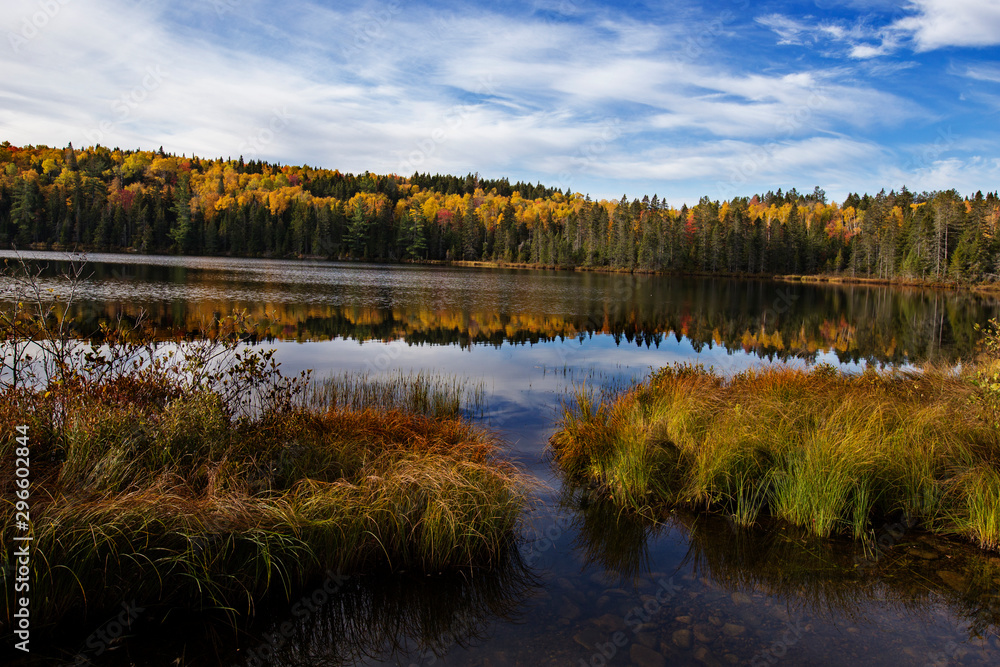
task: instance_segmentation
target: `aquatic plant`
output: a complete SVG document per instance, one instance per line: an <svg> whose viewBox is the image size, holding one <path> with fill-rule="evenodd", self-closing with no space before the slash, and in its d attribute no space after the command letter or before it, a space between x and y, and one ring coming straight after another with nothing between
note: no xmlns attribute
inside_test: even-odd
<svg viewBox="0 0 1000 667"><path fill-rule="evenodd" d="M982 401L968 369L961 371L939 368L846 374L824 364L807 371L781 366L752 369L727 378L698 366L677 365L656 370L645 383L598 404L582 393L564 407L560 427L550 440L556 459L573 482L594 487L620 505L642 513L671 504L722 511L738 525L750 525L766 513L819 535L846 534L860 539L871 535L876 522L887 517L909 516L935 531L967 536L986 548L996 548L1000 540L1000 434Z"/></svg>
<svg viewBox="0 0 1000 667"><path fill-rule="evenodd" d="M16 364L8 356L5 369L19 373L0 388L0 458L12 462L21 425L30 445L33 627L118 606L123 599L184 609L220 610L233 616L250 614L263 598L285 595L330 570L351 574L379 570L431 572L490 565L511 547L525 502L528 478L500 457L501 443L493 434L460 417L467 400L481 406L484 393L455 380L424 375L375 378L357 376L314 383L308 375L284 377L272 352L247 344L255 324L239 313L207 323L197 341L160 341L132 322L100 330L101 345L75 343L53 362L60 348L50 343L47 358L27 358L28 345L15 345ZM0 470L0 531L15 533L14 466ZM7 329L7 342L45 333L44 319L23 310L15 315L38 325L38 329ZM9 625L14 608L13 586L6 586L0 628ZM12 554L5 549L0 566L10 572Z"/></svg>
<svg viewBox="0 0 1000 667"><path fill-rule="evenodd" d="M63 427L53 427L57 401L43 392L8 392L0 397L0 411L6 424L29 424L34 465L32 521L35 553L33 594L44 601L34 610L36 621L54 621L83 609L97 610L125 599L152 600L195 608L221 608L247 614L261 595L286 592L329 568L347 572L384 568L429 571L486 564L511 541L524 504L525 477L498 457L499 443L491 434L456 417L436 418L398 409L340 407L326 410L291 406L250 418L234 419L217 393L193 391L169 400L119 401L118 396L142 391L121 379L112 387L63 389ZM14 504L5 501L0 523L5 531L14 531ZM0 451L5 457L13 451L14 434L0 435ZM14 483L5 472L4 489Z"/></svg>

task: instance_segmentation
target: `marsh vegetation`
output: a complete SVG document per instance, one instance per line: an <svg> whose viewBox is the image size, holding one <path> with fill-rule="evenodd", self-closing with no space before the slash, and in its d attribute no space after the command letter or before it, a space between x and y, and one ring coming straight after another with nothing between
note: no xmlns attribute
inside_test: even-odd
<svg viewBox="0 0 1000 667"><path fill-rule="evenodd" d="M255 325L240 313L206 322L197 340L157 340L136 320L102 327L89 342L72 337L66 302L52 301L30 274L21 273L12 305L3 311L4 352L0 391L0 460L13 461L19 424L30 441L33 621L40 625L105 610L128 600L174 608L222 611L233 616L250 614L262 599L285 595L328 572L412 571L429 572L489 565L510 547L526 500L527 478L502 458L499 439L461 417L461 406L483 398L461 381L424 374L379 378L357 375L315 383L307 373L286 377L270 352L247 344ZM5 534L14 532L15 515L13 466L4 466L0 481L4 501L0 524ZM13 588L4 587L9 617Z"/></svg>
<svg viewBox="0 0 1000 667"><path fill-rule="evenodd" d="M804 370L781 366L751 369L728 377L696 365L682 364L657 369L646 381L613 396L596 397L583 387L565 408L559 431L550 439L558 463L574 483L590 486L622 506L641 513L676 504L722 512L739 526L750 526L763 516L775 517L820 536L843 534L862 540L872 538L879 521L902 518L934 532L965 537L988 549L1000 548L1000 432L998 428L998 360L986 355L976 365L955 369L929 367L919 370L868 371L850 375L825 364ZM997 330L995 321L986 338L996 348Z"/></svg>

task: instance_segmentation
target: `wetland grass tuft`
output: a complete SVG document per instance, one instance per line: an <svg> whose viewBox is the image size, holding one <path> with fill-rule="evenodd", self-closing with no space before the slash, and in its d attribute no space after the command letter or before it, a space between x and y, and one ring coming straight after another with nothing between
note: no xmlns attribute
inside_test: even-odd
<svg viewBox="0 0 1000 667"><path fill-rule="evenodd" d="M582 393L564 409L559 431L550 439L556 458L571 480L597 488L620 505L643 513L662 505L682 505L723 511L739 525L751 525L763 514L777 517L819 536L842 534L864 539L881 520L906 514L936 532L962 535L989 549L1000 546L1000 434L984 408L982 395L968 373L935 368L847 375L823 364L810 371L781 367L756 368L726 379L699 366L679 365L658 370L644 383L609 400L596 402Z"/></svg>
<svg viewBox="0 0 1000 667"><path fill-rule="evenodd" d="M52 470L47 480L35 480L32 511L35 553L33 593L41 603L33 612L37 623L54 622L74 612L103 610L127 599L245 614L265 595L284 594L327 571L364 572L379 568L434 571L487 564L511 542L523 509L527 479L499 456L499 444L491 434L456 417L432 417L396 408L293 408L248 419L233 419L217 395L198 391L160 405L102 400L83 390L65 397L65 429L48 436L32 430L32 459ZM0 397L0 411L17 423L38 421L51 402L22 393L14 406L10 396ZM0 522L4 531L13 531L14 507L7 502ZM12 451L9 433L0 444L5 458ZM12 488L13 479L3 479L3 489Z"/></svg>
<svg viewBox="0 0 1000 667"><path fill-rule="evenodd" d="M380 570L437 572L457 568L488 567L510 551L528 494L529 478L502 458L499 439L462 417L483 412L485 391L461 380L425 374L376 377L353 375L314 384L307 375L285 378L270 353L245 344L254 325L241 313L210 323L198 341L162 343L140 328L102 328L103 353L47 326L48 305L39 302L36 311L1 312L0 419L4 425L27 425L31 450L32 626L50 628L67 619L99 614L126 601L169 609L217 610L234 617L249 614L265 598L285 595L332 570L348 574ZM0 530L11 535L15 528L14 465L17 430L0 430L0 459L11 462L0 471ZM0 630L12 628L13 586L7 586ZM23 350L39 337L48 344L46 357L29 358ZM4 550L0 567L11 572L11 550Z"/></svg>
<svg viewBox="0 0 1000 667"><path fill-rule="evenodd" d="M471 417L482 417L486 409L486 392L484 383L471 383L463 378L433 374L423 371L408 374L399 370L383 376L374 376L366 372L349 372L311 384L307 398L309 404L326 408L343 407L357 409L373 405L402 409L418 414L426 414L438 417L456 417L464 413Z"/></svg>

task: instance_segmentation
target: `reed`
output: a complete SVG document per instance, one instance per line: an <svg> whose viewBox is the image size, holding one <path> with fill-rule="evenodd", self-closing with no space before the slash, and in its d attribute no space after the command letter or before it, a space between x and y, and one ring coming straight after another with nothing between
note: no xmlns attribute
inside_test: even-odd
<svg viewBox="0 0 1000 667"><path fill-rule="evenodd" d="M432 374L348 375L319 382L283 375L273 352L252 346L260 326L242 311L204 323L197 339L167 341L140 321L101 325L92 343L77 338L70 315L72 300L55 304L39 286L38 276L23 261L12 279L15 305L0 311L0 456L13 463L18 425L27 426L31 455L32 628L97 613L126 601L180 609L216 609L234 616L249 614L263 598L284 595L331 569L352 574L381 569L427 572L492 565L503 554L509 554L529 491L528 477L501 458L501 443L493 434L467 420L485 411L484 385ZM0 469L0 530L15 532L14 465ZM14 586L5 586L0 632L11 627ZM66 277L71 295L82 293L84 265L75 263ZM0 569L12 572L11 550L3 550Z"/></svg>
<svg viewBox="0 0 1000 667"><path fill-rule="evenodd" d="M904 514L939 532L960 534L994 550L1000 543L1000 434L969 368L962 371L929 367L919 371L873 371L849 376L823 364L807 371L781 366L754 369L726 378L699 366L679 365L655 371L647 381L604 402L579 393L564 408L559 429L550 441L556 459L571 480L596 488L620 505L642 513L672 504L722 511L740 525L752 525L762 514L779 518L819 536L844 534L863 539L880 520Z"/></svg>
<svg viewBox="0 0 1000 667"><path fill-rule="evenodd" d="M427 414L440 417L456 417L463 414L468 417L483 417L487 407L485 386L482 382L474 383L464 378L434 374L424 371L408 374L399 370L380 376L365 372L352 372L334 376L312 384L307 395L307 404L324 408L346 407L356 409L374 405L403 409L419 414Z"/></svg>
<svg viewBox="0 0 1000 667"><path fill-rule="evenodd" d="M213 390L160 377L159 387L178 382L170 391L146 392L150 377L139 374L100 382L80 382L38 391L13 387L0 394L0 412L5 424L29 424L32 460L33 590L33 622L38 628L80 614L97 613L128 600L185 609L218 610L236 617L249 614L264 597L282 596L331 569L347 573L382 569L432 572L489 565L514 541L528 491L528 478L501 458L501 443L490 433L460 416L467 386L458 381L421 375L373 381L358 377L324 383L308 400L272 402L269 410L242 415ZM4 499L0 529L13 533L15 520L12 465L0 475ZM0 456L12 461L16 431L7 428L0 436ZM12 587L6 589L7 624L13 610Z"/></svg>
<svg viewBox="0 0 1000 667"><path fill-rule="evenodd" d="M32 431L33 459L55 461L51 478L34 486L32 513L36 559L33 574L36 624L54 623L73 614L95 612L133 599L184 608L217 609L236 615L248 614L263 596L282 595L329 569L355 573L381 569L431 571L487 565L513 541L528 487L526 477L500 458L500 444L491 434L457 417L433 417L397 408L353 407L296 408L244 420L232 419L216 394L195 391L162 405L120 402L82 390L70 400L62 431ZM16 423L45 423L40 416L55 404L41 394L0 397L0 411ZM14 532L14 506L5 500L0 528ZM6 453L12 447L6 434L0 446ZM14 479L2 479L5 492Z"/></svg>

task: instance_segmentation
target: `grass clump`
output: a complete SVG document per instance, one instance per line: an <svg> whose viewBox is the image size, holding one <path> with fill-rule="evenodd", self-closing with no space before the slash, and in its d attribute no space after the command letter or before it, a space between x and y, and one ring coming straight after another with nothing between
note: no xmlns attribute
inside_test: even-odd
<svg viewBox="0 0 1000 667"><path fill-rule="evenodd" d="M425 375L379 379L356 376L314 384L308 374L286 378L270 352L247 345L255 325L238 313L207 324L198 340L163 340L134 322L101 327L96 344L78 340L61 318L68 309L38 300L32 310L30 274L21 300L0 319L0 457L7 462L0 472L0 531L16 534L15 459L19 426L26 426L30 452L31 587L33 627L102 612L126 600L168 608L221 610L232 615L247 614L266 596L285 595L328 572L361 573L378 569L432 571L490 565L511 548L527 495L527 477L501 458L497 437L461 417L462 400L482 401L482 391L467 392L463 383ZM13 586L6 586L0 627L9 627L15 607ZM6 573L14 570L10 550L5 550L0 565Z"/></svg>
<svg viewBox="0 0 1000 667"><path fill-rule="evenodd" d="M513 538L524 504L525 477L499 457L499 443L488 433L457 417L439 418L398 409L340 407L324 410L291 405L253 417L235 418L216 392L196 390L165 402L119 402L110 395L95 395L86 385L63 390L58 402L40 392L17 391L0 395L0 411L14 424L53 423L56 405L64 412L62 428L29 429L32 447L32 518L35 554L33 593L41 603L33 612L37 621L55 621L82 609L99 610L131 598L193 608L220 608L245 614L261 596L289 590L327 571L360 572L381 568L429 571L488 564ZM3 530L14 533L14 504L6 501L0 521ZM13 455L14 433L0 436L0 450L6 460ZM5 492L13 490L14 476L5 474L0 483Z"/></svg>
<svg viewBox="0 0 1000 667"><path fill-rule="evenodd" d="M486 407L485 388L482 383L471 385L461 378L436 375L423 371L408 374L399 370L384 376L375 376L366 372L349 372L312 384L306 401L315 406L360 409L372 405L397 408L419 414L453 418L463 414L463 407L469 417L482 417Z"/></svg>
<svg viewBox="0 0 1000 667"><path fill-rule="evenodd" d="M860 375L843 374L824 364L807 371L780 366L749 370L727 379L700 366L678 365L655 371L646 382L599 404L582 395L564 409L559 431L550 439L556 459L571 479L594 488L620 505L644 512L661 505L682 505L724 511L737 525L750 525L763 515L777 517L823 537L840 533L864 539L882 519L903 514L938 532L963 535L990 549L1000 547L1000 436L971 369L876 372L873 368Z"/></svg>

